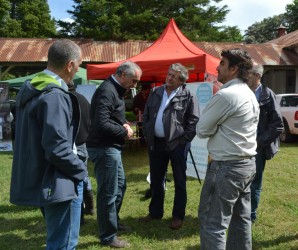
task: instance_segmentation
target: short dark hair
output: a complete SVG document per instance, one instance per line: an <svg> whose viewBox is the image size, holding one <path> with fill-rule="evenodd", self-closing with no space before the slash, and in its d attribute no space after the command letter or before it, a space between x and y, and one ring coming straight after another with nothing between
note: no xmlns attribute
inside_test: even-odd
<svg viewBox="0 0 298 250"><path fill-rule="evenodd" d="M229 62L229 68L232 67L237 66L238 68L238 78L242 79L245 82L247 82L251 71L253 66L253 62L251 56L244 50L237 48L235 49L227 50L223 50L221 54L221 56L227 58Z"/></svg>
<svg viewBox="0 0 298 250"><path fill-rule="evenodd" d="M48 51L48 66L52 67L56 69L62 69L70 60L76 61L80 60L81 56L81 49L77 44L70 40L66 39L62 39L54 42L51 46Z"/></svg>

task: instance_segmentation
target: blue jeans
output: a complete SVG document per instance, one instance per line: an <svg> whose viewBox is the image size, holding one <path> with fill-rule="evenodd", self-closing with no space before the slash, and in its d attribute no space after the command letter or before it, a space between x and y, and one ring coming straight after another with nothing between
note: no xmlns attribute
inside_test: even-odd
<svg viewBox="0 0 298 250"><path fill-rule="evenodd" d="M260 199L262 188L263 173L265 168L266 161L266 157L264 152L262 151L256 155L256 175L251 185L251 220L254 221L256 220L257 216L257 210Z"/></svg>
<svg viewBox="0 0 298 250"><path fill-rule="evenodd" d="M75 249L78 244L80 227L81 206L83 193L83 182L81 182L77 185L78 197L75 199L55 204L49 205L44 207L44 214L46 222L47 233L46 248L48 250L70 250Z"/></svg>
<svg viewBox="0 0 298 250"><path fill-rule="evenodd" d="M121 150L111 147L102 147L98 148L88 148L89 157L94 163L94 170L97 183L97 221L99 229L101 244L108 244L114 240L117 234L118 228L118 216L124 196L126 188L126 181L121 156Z"/></svg>
<svg viewBox="0 0 298 250"><path fill-rule="evenodd" d="M155 138L155 145L153 151L149 150L150 171L150 175L152 196L151 201L149 205L149 213L151 217L156 218L162 218L164 213L164 196L165 198L164 184L165 176L170 159L174 178L175 190L174 203L172 213L172 217L178 219L183 220L185 216L185 210L187 201L186 178L186 166L187 154L190 147L190 143L178 145L175 149L169 152L165 150L166 146L166 143L164 139Z"/></svg>
<svg viewBox="0 0 298 250"><path fill-rule="evenodd" d="M251 211L250 194L250 186L255 174L255 158L251 159L247 159L231 161L212 161L208 167L204 183L201 194L199 210L201 250L222 250L226 249L231 250L252 250L251 224L250 215ZM228 228L228 238L226 241L226 231Z"/></svg>

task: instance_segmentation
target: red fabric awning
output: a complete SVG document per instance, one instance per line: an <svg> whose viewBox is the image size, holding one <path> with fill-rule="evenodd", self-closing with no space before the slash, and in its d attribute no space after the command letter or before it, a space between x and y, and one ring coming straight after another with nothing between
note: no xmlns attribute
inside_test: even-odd
<svg viewBox="0 0 298 250"><path fill-rule="evenodd" d="M213 75L217 75L216 68L220 60L206 53L205 53L184 36L175 23L174 19L171 19L166 28L161 35L151 46L141 53L129 59L114 63L104 64L87 64L87 80L104 79L115 73L117 67L123 62L129 60L137 63L141 67L143 72L141 80L145 81L164 82L169 66L174 63L180 63L189 69L190 81L202 81L201 77L203 73L208 73Z"/></svg>

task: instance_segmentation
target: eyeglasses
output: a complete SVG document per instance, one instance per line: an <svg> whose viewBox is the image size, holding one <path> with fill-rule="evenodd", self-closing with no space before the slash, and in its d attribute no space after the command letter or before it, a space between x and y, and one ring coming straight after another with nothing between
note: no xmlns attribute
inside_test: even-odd
<svg viewBox="0 0 298 250"><path fill-rule="evenodd" d="M139 83L139 80L137 79L132 79L132 82L135 84Z"/></svg>
<svg viewBox="0 0 298 250"><path fill-rule="evenodd" d="M123 76L129 80L131 80L131 82L135 84L139 83L140 80L138 79L134 79L132 78L137 76L133 76L126 74L124 71Z"/></svg>
<svg viewBox="0 0 298 250"><path fill-rule="evenodd" d="M169 78L171 78L175 80L179 80L180 78L180 76L177 76L171 73L168 73L167 76Z"/></svg>

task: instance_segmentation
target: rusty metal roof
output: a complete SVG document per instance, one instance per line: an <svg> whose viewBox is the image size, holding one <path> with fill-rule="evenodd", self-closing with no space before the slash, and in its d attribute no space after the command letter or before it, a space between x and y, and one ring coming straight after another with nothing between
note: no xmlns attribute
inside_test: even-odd
<svg viewBox="0 0 298 250"><path fill-rule="evenodd" d="M219 58L222 50L237 48L245 49L251 56L256 63L263 65L298 65L298 55L295 51L284 49L285 45L267 44L253 44L231 43L221 43L199 42L194 42L198 47L207 53Z"/></svg>
<svg viewBox="0 0 298 250"><path fill-rule="evenodd" d="M94 41L91 39L75 39L74 41L81 47L83 56L83 62L92 62L103 63L121 61L136 55L143 51L152 44L152 42L140 41L112 42ZM56 39L41 39L19 38L0 38L0 62L47 62L47 51Z"/></svg>
<svg viewBox="0 0 298 250"><path fill-rule="evenodd" d="M270 41L266 42L266 44L272 44L283 45L285 47L292 48L290 47L298 46L298 30L295 31L290 33L275 39Z"/></svg>
<svg viewBox="0 0 298 250"><path fill-rule="evenodd" d="M129 41L123 42L105 41L107 42L94 41L91 46L92 47L90 57L90 62L116 62L127 59L139 54L147 48L152 44L152 42L140 41Z"/></svg>
<svg viewBox="0 0 298 250"><path fill-rule="evenodd" d="M298 55L297 51L298 43L298 30L263 44L224 43L204 42L194 42L194 44L207 53L219 58L221 51L225 49L240 48L247 50L250 54L256 63L264 65L298 65ZM127 59L140 53L150 46L153 43L149 41L127 41L123 42L107 41L95 41L91 39L73 39L82 49L83 55L83 62L88 63L104 63L115 62ZM56 39L8 38L0 38L0 63L35 62L47 62L47 51L51 45Z"/></svg>

